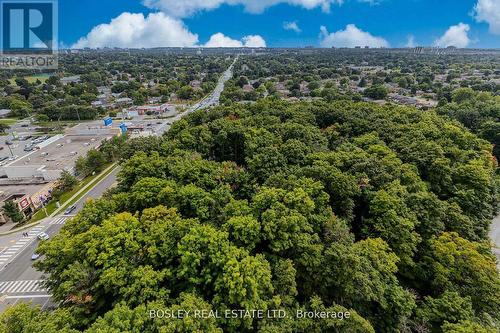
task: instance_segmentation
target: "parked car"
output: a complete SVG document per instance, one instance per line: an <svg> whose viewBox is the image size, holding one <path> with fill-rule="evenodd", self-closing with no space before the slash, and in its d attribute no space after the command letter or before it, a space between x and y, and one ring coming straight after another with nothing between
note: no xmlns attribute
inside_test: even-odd
<svg viewBox="0 0 500 333"><path fill-rule="evenodd" d="M10 157L9 156L9 161L13 161L17 159L19 156L18 155L14 155Z"/></svg>
<svg viewBox="0 0 500 333"><path fill-rule="evenodd" d="M40 256L41 255L37 253L33 253L31 257L31 260L37 260Z"/></svg>
<svg viewBox="0 0 500 333"><path fill-rule="evenodd" d="M73 205L71 206L66 209L64 214L67 215L71 214L76 208L76 207L77 206Z"/></svg>
<svg viewBox="0 0 500 333"><path fill-rule="evenodd" d="M48 240L50 238L49 235L44 232L42 232L38 234L37 238L40 240Z"/></svg>

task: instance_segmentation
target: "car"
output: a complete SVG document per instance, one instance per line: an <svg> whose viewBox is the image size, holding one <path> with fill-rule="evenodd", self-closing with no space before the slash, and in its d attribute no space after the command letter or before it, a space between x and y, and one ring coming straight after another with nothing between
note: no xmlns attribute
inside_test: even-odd
<svg viewBox="0 0 500 333"><path fill-rule="evenodd" d="M44 232L42 232L38 234L37 238L40 240L48 240L50 238L49 235Z"/></svg>
<svg viewBox="0 0 500 333"><path fill-rule="evenodd" d="M8 140L4 143L7 145L13 145L13 142L9 140Z"/></svg>
<svg viewBox="0 0 500 333"><path fill-rule="evenodd" d="M6 160L8 160L9 157L5 156L4 157L0 157L0 162L2 162Z"/></svg>
<svg viewBox="0 0 500 333"><path fill-rule="evenodd" d="M29 127L29 124L21 124L21 127Z"/></svg>
<svg viewBox="0 0 500 333"><path fill-rule="evenodd" d="M64 214L67 215L71 214L76 208L76 207L77 206L73 205L71 206L66 209Z"/></svg>
<svg viewBox="0 0 500 333"><path fill-rule="evenodd" d="M31 257L31 260L37 260L41 255L37 253L33 253Z"/></svg>
<svg viewBox="0 0 500 333"><path fill-rule="evenodd" d="M17 159L19 157L16 155L12 155L14 156L9 157L9 161L13 161Z"/></svg>

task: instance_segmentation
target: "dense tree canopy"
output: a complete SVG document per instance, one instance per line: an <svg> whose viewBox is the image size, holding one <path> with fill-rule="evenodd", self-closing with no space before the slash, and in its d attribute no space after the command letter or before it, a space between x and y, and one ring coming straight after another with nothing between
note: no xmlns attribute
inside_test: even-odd
<svg viewBox="0 0 500 333"><path fill-rule="evenodd" d="M45 257L37 266L48 274L48 284L62 308L42 318L35 310L12 310L0 318L0 331L7 331L18 311L28 326L38 319L62 331L115 332L403 332L493 332L500 322L500 279L485 238L496 203L495 161L492 157L492 146L457 124L430 111L424 112L412 108L348 102L291 103L263 100L251 105L237 105L196 112L174 124L165 137L114 142L123 160L118 189L109 192L104 199L89 202L80 214L66 224L61 233L39 248ZM179 310L284 309L287 318L148 319L150 309ZM347 317L322 319L296 318L296 313L307 310L351 314Z"/></svg>

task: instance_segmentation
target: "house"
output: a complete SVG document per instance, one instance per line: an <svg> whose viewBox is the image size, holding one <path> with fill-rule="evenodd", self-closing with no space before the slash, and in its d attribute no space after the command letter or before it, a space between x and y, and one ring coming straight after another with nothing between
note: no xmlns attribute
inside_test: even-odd
<svg viewBox="0 0 500 333"><path fill-rule="evenodd" d="M107 95L111 94L111 88L107 86L99 86L101 87L97 87L98 93Z"/></svg>
<svg viewBox="0 0 500 333"><path fill-rule="evenodd" d="M101 101L104 105L109 99L109 95L104 93L97 96L97 100Z"/></svg>
<svg viewBox="0 0 500 333"><path fill-rule="evenodd" d="M153 114L160 115L168 113L175 112L175 106L172 105L167 103L163 103L165 104L157 105L149 105L139 106L134 109L137 110L137 111L139 115L149 114Z"/></svg>
<svg viewBox="0 0 500 333"><path fill-rule="evenodd" d="M197 89L201 87L201 81L197 80L194 80L190 82L190 86L195 89Z"/></svg>
<svg viewBox="0 0 500 333"><path fill-rule="evenodd" d="M103 106L103 102L98 100L91 102L91 106L94 108L102 107Z"/></svg>
<svg viewBox="0 0 500 333"><path fill-rule="evenodd" d="M251 84L247 84L243 86L242 89L242 90L246 92L250 92L254 90L253 86Z"/></svg>
<svg viewBox="0 0 500 333"><path fill-rule="evenodd" d="M60 80L63 85L67 85L73 83L79 83L81 81L80 76L81 75L73 75L75 76L64 77L60 79Z"/></svg>
<svg viewBox="0 0 500 333"><path fill-rule="evenodd" d="M124 98L119 98L115 100L115 104L119 106L133 105L133 100L130 98L126 97Z"/></svg>
<svg viewBox="0 0 500 333"><path fill-rule="evenodd" d="M148 99L148 103L151 104L156 104L161 102L161 97L151 97Z"/></svg>

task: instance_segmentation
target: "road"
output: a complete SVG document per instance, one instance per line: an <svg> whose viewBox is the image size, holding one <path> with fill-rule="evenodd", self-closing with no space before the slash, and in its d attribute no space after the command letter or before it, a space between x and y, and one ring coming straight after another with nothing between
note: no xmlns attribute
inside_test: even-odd
<svg viewBox="0 0 500 333"><path fill-rule="evenodd" d="M500 215L498 215L493 221L490 228L490 239L491 239L493 243L493 247L492 249L497 258L497 265L499 272L500 270Z"/></svg>
<svg viewBox="0 0 500 333"><path fill-rule="evenodd" d="M4 311L6 306L14 304L20 301L30 301L43 307L51 306L50 295L42 283L43 278L42 273L35 270L32 266L31 256L35 251L39 242L35 237L42 231L46 233L51 237L57 234L70 217L60 215L46 220L27 231L29 237L23 237L23 231L13 235L9 235L9 239L18 238L17 242L2 253L6 253L15 250L14 246L18 246L17 250L3 263L0 262L0 312ZM98 198L107 190L115 185L119 167L115 169L83 196L76 204L77 208L75 213L82 209L85 202L90 198Z"/></svg>
<svg viewBox="0 0 500 333"><path fill-rule="evenodd" d="M219 104L221 93L223 92L225 84L233 75L233 71L234 65L240 56L236 56L233 62L223 74L221 75L215 88L210 95L206 96L204 99L190 107L188 110L173 117L169 123L172 123L181 119L191 113L195 111L217 105ZM171 125L167 123L165 123L156 130L156 134L160 135L169 130Z"/></svg>
<svg viewBox="0 0 500 333"><path fill-rule="evenodd" d="M30 301L44 308L54 305L50 299L50 294L43 285L43 278L42 273L35 270L32 266L31 256L35 251L39 242L36 237L41 232L46 232L51 238L59 232L69 217L60 215L46 220L28 231L28 237L23 236L24 231L2 238L2 242L9 244L0 254L0 312L4 311L7 306L22 301ZM233 76L233 68L238 58L237 56L232 64L221 76L213 92L201 101L197 103L183 113L172 118L171 122L179 120L183 117L195 111L219 104L220 97L226 82ZM114 186L119 168L116 168L100 182L87 192L76 204L77 208L74 213L80 212L88 198L98 198L108 189ZM170 125L166 123L156 130L159 135L169 130Z"/></svg>

